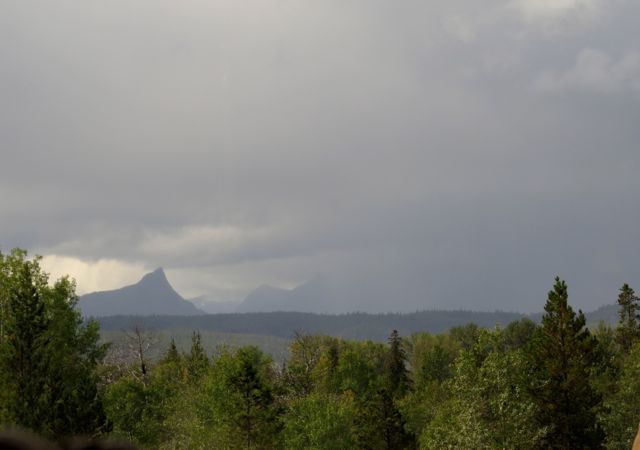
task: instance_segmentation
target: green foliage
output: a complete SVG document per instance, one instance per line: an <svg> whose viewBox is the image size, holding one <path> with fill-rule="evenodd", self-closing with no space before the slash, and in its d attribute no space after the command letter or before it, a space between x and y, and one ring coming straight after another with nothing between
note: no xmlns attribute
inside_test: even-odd
<svg viewBox="0 0 640 450"><path fill-rule="evenodd" d="M460 345L462 349L468 350L472 348L475 344L479 336L480 328L474 323L471 323L461 326L452 327L449 331L450 337Z"/></svg>
<svg viewBox="0 0 640 450"><path fill-rule="evenodd" d="M58 439L74 434L88 434L95 435L105 430L105 421L101 398L97 390L96 367L103 358L106 348L98 344L99 337L97 324L93 322L83 323L75 306L77 302L74 283L67 278L62 278L49 287L48 276L40 269L39 258L28 260L26 252L16 249L8 255L0 255L0 297L2 301L2 309L0 339L0 371L3 406L1 415L4 421L30 429L46 436Z"/></svg>
<svg viewBox="0 0 640 450"><path fill-rule="evenodd" d="M389 339L389 346L386 350L381 344L370 342L348 342L333 338L298 335L292 344L291 352L292 360L285 373L285 383L295 399L322 394L329 398L356 398L353 406L355 429L353 436L359 448L412 448L414 439L411 433L405 430L404 421L396 404L396 399L407 392L410 386L410 380L407 368L407 359L403 344L397 332L393 332Z"/></svg>
<svg viewBox="0 0 640 450"><path fill-rule="evenodd" d="M221 354L215 358L213 365L198 385L184 392L181 396L193 411L187 411L187 420L174 419L169 422L173 439L166 445L170 448L257 448L264 449L277 448L280 443L281 417L282 408L276 401L276 378L271 359L255 347L245 347L233 353L223 350Z"/></svg>
<svg viewBox="0 0 640 450"><path fill-rule="evenodd" d="M104 402L107 415L113 426L113 435L149 448L156 448L160 443L168 438L168 431L166 427L166 421L174 410L173 406L179 393L184 389L184 384L179 377L180 369L175 361L166 361L156 365L145 378L135 371L111 384L106 389Z"/></svg>
<svg viewBox="0 0 640 450"><path fill-rule="evenodd" d="M337 450L356 448L357 444L356 437L356 417L358 412L355 400L350 394L340 395L324 394L316 392L305 397L294 400L290 405L288 410L284 417L284 427L283 434L284 448L295 450L300 449Z"/></svg>
<svg viewBox="0 0 640 450"><path fill-rule="evenodd" d="M458 344L451 339L449 334L433 335L426 333L416 333L404 342L407 349L407 357L409 364L413 369L410 373L414 390L396 402L404 420L407 430L418 437L426 425L433 419L439 408L448 398L449 394L443 383L452 376L451 366L459 351Z"/></svg>
<svg viewBox="0 0 640 450"><path fill-rule="evenodd" d="M193 332L192 337L192 343L190 351L186 359L186 363L187 371L191 380L199 380L209 367L209 360L201 343L201 336L199 332ZM175 348L175 344L172 340L173 348ZM170 347L170 352L172 352L172 348Z"/></svg>
<svg viewBox="0 0 640 450"><path fill-rule="evenodd" d="M340 360L340 354L347 344L340 339L328 337L324 337L322 349L319 359L313 370L313 378L316 390L329 393L337 393L341 392L339 388L339 382L336 376Z"/></svg>
<svg viewBox="0 0 640 450"><path fill-rule="evenodd" d="M535 334L537 327L536 323L527 318L522 318L524 319L517 320L510 323L505 327L502 333L502 337L505 347L512 350L526 348Z"/></svg>
<svg viewBox="0 0 640 450"><path fill-rule="evenodd" d="M452 373L451 367L461 348L459 342L453 339L449 333L445 333L437 335L433 335L429 333L415 333L404 342L407 350L407 357L409 366L412 370L411 376L417 389L420 383L428 382L435 380L442 382L449 378Z"/></svg>
<svg viewBox="0 0 640 450"><path fill-rule="evenodd" d="M45 397L47 388L48 368L46 363L52 359L47 353L48 337L47 331L50 321L45 312L45 301L41 293L46 287L46 281L40 276L37 261L27 261L25 252L15 250L2 261L3 283L2 289L5 305L3 346L0 350L0 366L5 377L3 385L7 394L6 414L11 422L39 432L43 431L41 425L45 420L47 406Z"/></svg>
<svg viewBox="0 0 640 450"><path fill-rule="evenodd" d="M424 354L421 365L419 369L420 379L421 382L436 381L441 383L450 378L452 373L451 369L451 365L453 361L453 355L442 346L437 344Z"/></svg>
<svg viewBox="0 0 640 450"><path fill-rule="evenodd" d="M504 353L497 344L502 340L501 331L481 333L473 349L462 351L456 360L453 377L445 383L449 393L448 400L441 405L432 421L423 428L420 440L421 448L429 449L452 448L501 449L530 449L541 439L541 430L533 423L537 407L528 397L526 390L525 375L529 369L528 362L521 350L510 350Z"/></svg>
<svg viewBox="0 0 640 450"><path fill-rule="evenodd" d="M596 393L604 400L608 399L617 391L617 384L626 354L622 353L616 338L616 331L603 322L600 322L594 333L597 344L594 351L594 364L591 370L590 379L591 385ZM602 402L597 409L598 416L607 415L607 409L605 405L608 402Z"/></svg>
<svg viewBox="0 0 640 450"><path fill-rule="evenodd" d="M285 382L290 395L296 398L309 395L323 378L323 371L318 366L324 353L327 353L328 342L334 339L321 336L314 336L297 333L290 345L290 356L288 364L284 373L286 379ZM330 370L335 373L337 359L337 344L332 344ZM329 380L325 379L325 384L328 388Z"/></svg>
<svg viewBox="0 0 640 450"><path fill-rule="evenodd" d="M636 296L634 291L626 282L620 289L618 298L619 312L619 320L618 327L616 331L616 337L618 342L621 347L623 352L628 352L633 345L640 341L640 305L639 303L640 299Z"/></svg>
<svg viewBox="0 0 640 450"><path fill-rule="evenodd" d="M172 338L169 347L166 352L162 360L165 363L169 363L180 364L181 360L181 357L178 351L174 338Z"/></svg>
<svg viewBox="0 0 640 450"><path fill-rule="evenodd" d="M214 348L226 336L213 331L163 334L163 347L138 359L118 360L112 348L113 365L100 365L107 347L100 344L97 323L82 321L76 309L75 283L64 277L50 286L36 259L29 260L25 252L16 249L8 255L0 254L0 422L25 426L50 437L62 438L70 434L99 434L112 427L112 434L144 448L298 449L416 449L467 448L479 449L590 448L629 449L640 415L640 343L638 298L627 284L619 290L620 324L616 330L601 324L594 335L586 329L584 315L569 307L566 283L558 279L549 295L541 326L525 318L488 331L470 323L436 335L420 332L403 339L393 330L386 345L380 342L350 341L335 337L298 334L290 344L288 362L277 365L257 347L221 348L210 359L204 348Z"/></svg>
<svg viewBox="0 0 640 450"><path fill-rule="evenodd" d="M335 384L338 388L340 392L349 391L353 392L357 398L365 397L368 393L380 387L386 350L382 344L366 341L364 342L350 342L345 344L340 354L337 368L335 372Z"/></svg>
<svg viewBox="0 0 640 450"><path fill-rule="evenodd" d="M159 440L163 429L162 423L163 417L161 406L163 400L153 384L146 385L141 381L132 377L124 377L108 387L105 397L105 409L110 420L113 424L113 434L118 437L125 438L138 444L153 445Z"/></svg>
<svg viewBox="0 0 640 450"><path fill-rule="evenodd" d="M268 336L234 333L227 333L208 330L199 330L201 344L211 359L211 354L215 349L223 347L231 349L237 349L245 346L254 345L266 353L272 355L275 361L280 364L288 360L289 355L288 348L291 340ZM152 330L153 343L144 354L151 363L163 360L173 340L177 350L182 357L189 354L192 344L193 328L183 329L163 329L164 324L156 324L154 316L144 317L144 324L146 328ZM132 321L141 320L133 318L126 322L122 321L123 328L115 330L104 330L102 323L111 317L104 317L99 319L101 325L100 334L103 342L109 342L114 350L122 349L127 362L133 360L133 355L128 351L130 347L130 330Z"/></svg>
<svg viewBox="0 0 640 450"><path fill-rule="evenodd" d="M359 412L357 420L357 440L359 448L380 449L410 449L415 448L415 436L405 426L405 421L391 393L386 387L382 387L368 393L365 397L360 399L359 406Z"/></svg>
<svg viewBox="0 0 640 450"><path fill-rule="evenodd" d="M581 311L577 315L568 304L568 296L566 283L557 278L553 290L549 292L541 327L537 331L528 350L532 367L530 391L531 397L537 406L536 423L547 430L542 447L566 449L579 448L598 448L601 444L603 435L596 421L596 409L600 401L599 395L592 389L589 376L595 364L594 358L597 342L585 326L585 318Z"/></svg>
<svg viewBox="0 0 640 450"><path fill-rule="evenodd" d="M404 350L402 341L398 334L397 330L393 330L388 340L389 348L385 357L383 369L385 380L385 387L391 397L395 398L404 395L409 388L410 382L406 365L407 361L406 351Z"/></svg>
<svg viewBox="0 0 640 450"><path fill-rule="evenodd" d="M625 360L621 375L616 387L616 392L605 401L605 410L608 411L603 418L603 424L606 434L605 448L613 450L625 450L630 449L638 428L638 422L640 418L640 343L633 347Z"/></svg>

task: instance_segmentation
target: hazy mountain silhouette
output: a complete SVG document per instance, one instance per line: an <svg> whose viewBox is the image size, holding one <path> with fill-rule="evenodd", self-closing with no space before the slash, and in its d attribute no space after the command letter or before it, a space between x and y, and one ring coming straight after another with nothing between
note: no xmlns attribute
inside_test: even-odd
<svg viewBox="0 0 640 450"><path fill-rule="evenodd" d="M268 285L262 285L257 288L248 295L238 306L236 312L260 312L283 311L288 311L292 310L290 305L292 301L292 291L273 287Z"/></svg>
<svg viewBox="0 0 640 450"><path fill-rule="evenodd" d="M600 307L593 311L585 313L586 317L588 326L595 328L599 322L604 322L604 323L612 326L616 326L619 320L619 314L620 306L617 304L609 304Z"/></svg>
<svg viewBox="0 0 640 450"><path fill-rule="evenodd" d="M380 313L376 311L371 311L365 308L360 309L355 301L351 300L347 293L342 291L321 278L317 278L304 283L292 289L284 289L263 285L251 292L234 310L238 313L298 312L321 314L346 314L358 311L366 311L371 314ZM618 304L608 304L600 307L593 311L585 313L588 324L592 329L601 321L614 326L618 320ZM529 314L519 314L527 317L536 322L542 321L543 311ZM426 308L416 308L415 311L445 311ZM356 303L356 307L350 310L345 306ZM412 311L398 311L406 314ZM461 310L447 312L456 313ZM233 312L227 310L219 312Z"/></svg>
<svg viewBox="0 0 640 450"><path fill-rule="evenodd" d="M204 313L192 304L181 297L170 285L162 268L158 268L154 271L143 276L138 283L118 289L87 294L81 297L79 301L79 308L84 316L142 315L199 315Z"/></svg>
<svg viewBox="0 0 640 450"><path fill-rule="evenodd" d="M313 279L289 290L263 285L254 290L241 302L216 302L203 297L187 300L181 297L170 285L162 268L145 275L138 283L118 289L87 294L80 298L79 307L84 316L94 316L98 317L113 316L189 316L210 314L293 312L321 314L345 314L345 305L336 289L324 280L320 278ZM610 303L586 314L588 323L592 328L600 321L613 325L617 323L618 306ZM477 313L463 310L451 311L430 310L429 315L441 313L451 316L455 316L462 320L476 321L474 314L481 316L492 313ZM525 314L513 313L504 313L522 317L526 316L535 321L540 321L542 313ZM246 333L251 330L241 330Z"/></svg>
<svg viewBox="0 0 640 450"><path fill-rule="evenodd" d="M236 312L264 312L287 311L322 313L333 313L338 312L334 304L336 299L331 293L329 286L322 279L313 279L298 286L290 290L277 288L266 285L262 285L250 293L237 307Z"/></svg>

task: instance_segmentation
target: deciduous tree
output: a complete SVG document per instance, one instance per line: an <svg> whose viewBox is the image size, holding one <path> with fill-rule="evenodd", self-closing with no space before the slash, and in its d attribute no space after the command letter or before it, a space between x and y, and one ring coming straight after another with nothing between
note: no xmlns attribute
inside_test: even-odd
<svg viewBox="0 0 640 450"><path fill-rule="evenodd" d="M92 321L84 323L75 307L78 299L75 293L75 284L68 278L62 278L50 286L47 274L40 269L39 258L28 259L25 251L17 249L5 256L0 253L0 297L4 299L2 340L0 344L0 372L4 419L10 423L24 427L45 435L59 439L72 434L96 434L104 431L105 421L101 398L97 389L96 367L104 356L106 347L98 343L99 336L97 323Z"/></svg>

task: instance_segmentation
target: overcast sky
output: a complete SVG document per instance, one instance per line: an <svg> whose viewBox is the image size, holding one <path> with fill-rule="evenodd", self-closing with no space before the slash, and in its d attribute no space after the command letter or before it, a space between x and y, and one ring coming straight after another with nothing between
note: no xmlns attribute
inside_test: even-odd
<svg viewBox="0 0 640 450"><path fill-rule="evenodd" d="M572 305L588 310L614 301L623 281L640 289L640 4L637 0L179 0L70 0L44 1L5 0L0 3L0 242L3 251L19 246L45 256L44 265L55 276L67 272L77 278L79 293L117 287L136 281L144 272L163 265L172 284L185 298L204 294L215 300L239 300L261 283L288 288L321 276L361 295L353 308L375 311L449 308L541 311L556 274L567 280Z"/></svg>

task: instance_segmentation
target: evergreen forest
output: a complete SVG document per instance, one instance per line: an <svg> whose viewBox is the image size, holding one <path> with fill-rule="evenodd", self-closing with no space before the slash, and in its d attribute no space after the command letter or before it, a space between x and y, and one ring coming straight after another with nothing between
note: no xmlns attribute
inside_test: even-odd
<svg viewBox="0 0 640 450"><path fill-rule="evenodd" d="M148 357L148 342L143 329L130 329L130 354L119 358L109 354L109 344L101 342L98 322L80 317L74 281L67 277L52 281L41 268L38 257L30 258L25 251L17 249L0 256L0 422L5 427L21 427L58 442L75 435L124 440L142 449L602 449L630 449L640 420L640 301L629 284L612 293L619 306L619 323L614 327L604 324L588 330L584 314L570 307L568 286L559 276L551 284L547 298L539 301L544 313L539 323L523 317L503 327L483 328L471 323L439 333L417 332L404 336L389 329L387 343L300 333L290 342L288 360L278 363L255 346L206 348L197 329L192 333L190 350L180 351L173 340L156 360Z"/></svg>

